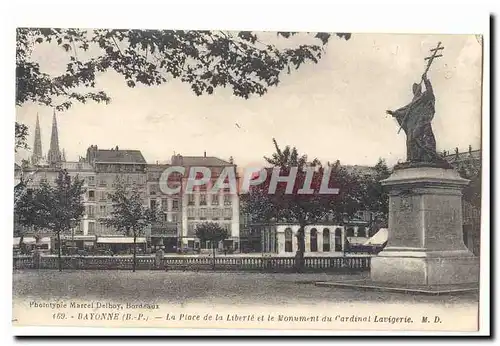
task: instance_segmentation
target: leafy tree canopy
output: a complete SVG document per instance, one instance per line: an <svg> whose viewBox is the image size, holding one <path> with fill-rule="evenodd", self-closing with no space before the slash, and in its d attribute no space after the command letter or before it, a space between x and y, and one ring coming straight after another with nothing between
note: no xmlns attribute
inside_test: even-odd
<svg viewBox="0 0 500 346"><path fill-rule="evenodd" d="M313 39L313 43L280 49L273 44L263 42L257 33L246 31L235 32L213 31L154 30L126 30L96 29L92 30L45 28L18 28L17 33L16 58L16 106L29 102L54 107L59 110L68 109L75 102L110 102L110 96L104 91L96 89L96 76L111 69L122 75L130 88L138 84L149 85L159 85L175 78L189 84L196 95L212 94L217 87L229 87L236 96L247 98L252 94L263 95L269 87L278 85L282 71L289 73L307 62L316 62L323 56L323 49L332 35L328 33L309 34ZM32 56L36 45L54 42L70 56L64 73L54 76L42 71L39 64ZM20 127L16 126L16 148L25 146L27 133ZM298 34L294 32L277 32L278 37L286 39ZM348 40L351 34L337 33L338 37Z"/></svg>
<svg viewBox="0 0 500 346"><path fill-rule="evenodd" d="M85 191L83 187L84 181L76 177L72 178L66 170L59 171L59 173L54 186L50 185L46 182L42 183L39 189L33 192L38 202L36 206L43 215L42 226L53 231L57 234L71 229L78 220L80 220L84 213L84 208L82 196Z"/></svg>
<svg viewBox="0 0 500 346"><path fill-rule="evenodd" d="M242 196L243 211L248 213L252 219L262 221L276 221L297 222L303 226L322 219L329 214L333 214L340 222L345 214L351 215L358 210L361 194L356 177L350 174L337 162L324 168L318 159L308 160L307 155L300 155L295 147L287 146L282 150L274 139L275 153L270 157L264 157L272 167L268 169L267 179L262 183L251 188L248 194ZM272 169L279 169L279 176L288 176L293 167L297 167L296 177L293 184L293 188L287 191L287 182L280 182L276 185L276 189L273 193L269 193L271 184ZM320 192L324 180L328 182L328 189L338 188L338 194L326 194ZM309 185L311 193L300 193L299 190L306 186L305 181L310 181ZM306 172L311 169L311 173Z"/></svg>
<svg viewBox="0 0 500 346"><path fill-rule="evenodd" d="M131 189L127 189L126 185L123 182L117 181L115 187L115 191L109 195L113 204L113 208L108 217L101 219L100 222L108 227L113 228L122 233L128 236L132 235L135 238L144 233L146 227L158 219L158 211L148 208L143 205L143 200L138 189L134 185Z"/></svg>
<svg viewBox="0 0 500 346"><path fill-rule="evenodd" d="M221 227L218 223L210 222L204 222L196 226L195 232L196 236L200 241L204 242L209 241L215 244L228 238L229 236L228 231Z"/></svg>

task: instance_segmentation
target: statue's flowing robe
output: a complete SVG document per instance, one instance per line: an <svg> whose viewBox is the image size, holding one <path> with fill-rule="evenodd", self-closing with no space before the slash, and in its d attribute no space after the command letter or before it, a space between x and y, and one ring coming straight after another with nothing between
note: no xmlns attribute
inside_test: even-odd
<svg viewBox="0 0 500 346"><path fill-rule="evenodd" d="M411 103L393 112L394 117L396 118L399 124L406 133L407 139L407 161L412 162L431 162L436 160L436 141L432 130L431 123L435 113L435 98L431 84L429 80L424 80L426 90L419 95L415 95Z"/></svg>

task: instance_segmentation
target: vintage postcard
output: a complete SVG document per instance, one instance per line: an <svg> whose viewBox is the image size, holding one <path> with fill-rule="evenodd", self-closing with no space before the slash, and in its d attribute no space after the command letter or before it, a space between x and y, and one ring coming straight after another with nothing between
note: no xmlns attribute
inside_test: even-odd
<svg viewBox="0 0 500 346"><path fill-rule="evenodd" d="M13 229L12 325L16 327L106 327L127 328L264 329L285 331L302 330L339 332L343 331L472 332L479 330L480 261L485 244L480 221L490 217L482 212L482 116L484 36L474 34L398 34L343 32L105 29L18 27L16 33L16 102Z"/></svg>

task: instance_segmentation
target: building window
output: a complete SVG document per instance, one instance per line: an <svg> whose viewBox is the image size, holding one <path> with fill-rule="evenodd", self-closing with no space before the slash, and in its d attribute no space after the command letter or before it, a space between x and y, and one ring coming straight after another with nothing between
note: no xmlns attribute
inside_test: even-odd
<svg viewBox="0 0 500 346"><path fill-rule="evenodd" d="M196 230L196 224L190 223L188 225L188 234L186 235L191 236L195 236Z"/></svg>
<svg viewBox="0 0 500 346"><path fill-rule="evenodd" d="M313 252L317 252L318 250L317 234L317 230L314 228L312 228L310 234L310 251Z"/></svg>
<svg viewBox="0 0 500 346"><path fill-rule="evenodd" d="M231 195L227 194L225 194L224 197L224 205L227 206L231 205Z"/></svg>
<svg viewBox="0 0 500 346"><path fill-rule="evenodd" d="M367 230L368 229L363 226L359 226L361 227L358 227L358 229L357 233L358 237L368 237Z"/></svg>
<svg viewBox="0 0 500 346"><path fill-rule="evenodd" d="M354 228L350 227L346 229L346 236L349 237L354 237Z"/></svg>
<svg viewBox="0 0 500 346"><path fill-rule="evenodd" d="M88 234L91 235L95 235L95 223L93 222L89 222L88 225Z"/></svg>
<svg viewBox="0 0 500 346"><path fill-rule="evenodd" d="M222 210L218 208L214 208L213 210L212 208L212 214L214 219L218 219L218 218L222 217Z"/></svg>
<svg viewBox="0 0 500 346"><path fill-rule="evenodd" d="M178 215L175 213L174 213L170 216L172 217L172 221L173 223L177 223L178 221Z"/></svg>
<svg viewBox="0 0 500 346"><path fill-rule="evenodd" d="M211 197L211 204L214 205L219 205L219 195L217 194L212 194Z"/></svg>
<svg viewBox="0 0 500 346"><path fill-rule="evenodd" d="M150 208L151 210L155 210L156 208L156 200L150 200Z"/></svg>
<svg viewBox="0 0 500 346"><path fill-rule="evenodd" d="M342 229L340 228L336 228L335 233L335 251L338 252L342 251Z"/></svg>
<svg viewBox="0 0 500 346"><path fill-rule="evenodd" d="M102 216L106 216L106 206L104 205L102 205L98 208L100 208L100 215Z"/></svg>
<svg viewBox="0 0 500 346"><path fill-rule="evenodd" d="M74 230L76 236L77 235L83 235L83 231L82 226L80 221L77 226L76 226Z"/></svg>
<svg viewBox="0 0 500 346"><path fill-rule="evenodd" d="M329 252L330 250L330 233L329 229L325 228L323 231L323 252Z"/></svg>
<svg viewBox="0 0 500 346"><path fill-rule="evenodd" d="M289 228L288 227L285 231L285 252L292 252L293 250L293 244L292 240L293 236L292 230Z"/></svg>
<svg viewBox="0 0 500 346"><path fill-rule="evenodd" d="M88 193L89 201L95 201L95 191L91 190L89 190Z"/></svg>
<svg viewBox="0 0 500 346"><path fill-rule="evenodd" d="M150 190L150 195L156 195L159 191L159 185L157 184L152 184L149 186Z"/></svg>
<svg viewBox="0 0 500 346"><path fill-rule="evenodd" d="M200 194L200 205L204 205L203 206L207 204L206 201L206 194Z"/></svg>
<svg viewBox="0 0 500 346"><path fill-rule="evenodd" d="M93 176L89 176L88 178L87 176L88 181L88 185L93 186L95 185L95 177Z"/></svg>
<svg viewBox="0 0 500 346"><path fill-rule="evenodd" d="M103 178L102 177L99 181L99 186L104 187L108 186L107 185L106 180Z"/></svg>
<svg viewBox="0 0 500 346"><path fill-rule="evenodd" d="M194 205L195 203L195 198L194 194L188 194L188 205Z"/></svg>
<svg viewBox="0 0 500 346"><path fill-rule="evenodd" d="M100 191L99 194L99 200L101 201L105 201L107 196L107 195L106 191Z"/></svg>
<svg viewBox="0 0 500 346"><path fill-rule="evenodd" d="M94 207L93 205L88 205L87 208L88 213L87 214L89 218L93 218L95 216L95 212Z"/></svg>
<svg viewBox="0 0 500 346"><path fill-rule="evenodd" d="M225 208L224 211L224 218L227 219L231 219L232 215L232 210L229 208Z"/></svg>
<svg viewBox="0 0 500 346"><path fill-rule="evenodd" d="M173 211L177 211L179 208L179 201L175 199L175 200L172 201L172 209Z"/></svg>
<svg viewBox="0 0 500 346"><path fill-rule="evenodd" d="M161 202L162 204L162 211L168 211L168 200L166 198L162 198Z"/></svg>

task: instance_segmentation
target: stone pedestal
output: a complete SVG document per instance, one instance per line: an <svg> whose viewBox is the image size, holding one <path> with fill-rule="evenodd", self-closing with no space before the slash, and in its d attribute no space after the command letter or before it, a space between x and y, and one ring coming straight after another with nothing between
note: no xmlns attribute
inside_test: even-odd
<svg viewBox="0 0 500 346"><path fill-rule="evenodd" d="M462 188L468 184L468 180L461 178L455 170L435 167L411 167L395 170L393 174L382 183L389 193L389 235L387 248L371 260L371 280L375 282L404 285L422 285L427 286L475 283L479 282L479 261L465 245L463 240L462 217Z"/></svg>

